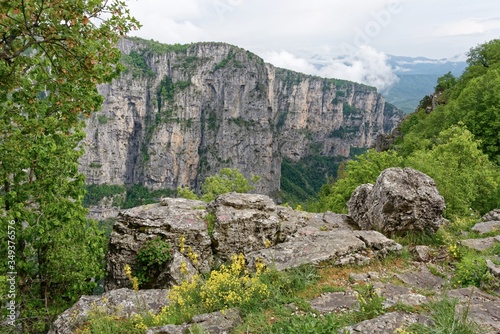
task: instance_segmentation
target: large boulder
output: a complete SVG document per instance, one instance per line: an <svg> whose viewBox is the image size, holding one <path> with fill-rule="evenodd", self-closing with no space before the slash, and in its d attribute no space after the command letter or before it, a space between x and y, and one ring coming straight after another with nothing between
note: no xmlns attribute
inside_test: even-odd
<svg viewBox="0 0 500 334"><path fill-rule="evenodd" d="M155 238L160 238L172 246L173 263L166 263L162 268L157 268L157 279L148 286L141 286L141 288L161 288L168 287L177 282L178 273L171 271L177 269L179 263L186 262L188 269L192 275L192 266L200 271L209 271L212 263L212 256L211 239L207 232L205 202L176 198L165 198L158 204L145 205L122 211L113 227L111 235L107 257L107 269L108 275L105 287L106 291L122 287L131 287L131 283L125 273L124 267L127 264L133 268L137 265L137 253L147 242ZM197 256L197 261L189 261L188 250ZM181 238L184 244L181 248Z"/></svg>
<svg viewBox="0 0 500 334"><path fill-rule="evenodd" d="M213 233L214 249L219 259L223 261L229 261L233 254L245 253L264 248L271 243L274 243L280 227L280 220L277 213L277 209L275 204L268 196L255 194L228 193L219 196L208 205L207 209L214 219L214 228Z"/></svg>
<svg viewBox="0 0 500 334"><path fill-rule="evenodd" d="M110 291L100 296L82 296L78 302L58 316L47 334L65 334L74 333L88 318L91 313L97 313L114 317L125 318L129 317L133 314L141 314L150 312L159 313L163 307L169 304L167 297L168 290L160 289L152 289L135 291L127 288L123 288Z"/></svg>
<svg viewBox="0 0 500 334"><path fill-rule="evenodd" d="M375 185L367 184L359 186L354 192L348 202L349 214L353 221L363 230L375 230L387 235L400 235L409 232L422 232L433 233L440 227L444 220L442 215L445 208L445 203L443 198L439 193L432 178L420 172L410 168L390 168L383 171L377 179Z"/></svg>

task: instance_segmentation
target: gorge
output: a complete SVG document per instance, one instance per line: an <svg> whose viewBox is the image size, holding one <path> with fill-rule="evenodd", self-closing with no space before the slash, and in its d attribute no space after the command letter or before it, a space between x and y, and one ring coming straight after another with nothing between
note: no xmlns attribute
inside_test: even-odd
<svg viewBox="0 0 500 334"><path fill-rule="evenodd" d="M80 160L80 171L86 176L87 184L142 185L150 189L174 189L179 186L187 186L197 190L205 178L226 167L238 168L246 178L256 174L262 178L255 188L256 193L279 197L282 159L295 163L313 156L344 159L356 152L373 144L378 134L390 132L400 121L402 113L384 100L373 87L342 80L320 78L274 67L250 52L231 45L220 43L199 43L184 45L165 45L155 42L134 38L121 40L120 44L126 69L119 78L98 88L105 100L101 111L93 114L86 122L85 154Z"/></svg>

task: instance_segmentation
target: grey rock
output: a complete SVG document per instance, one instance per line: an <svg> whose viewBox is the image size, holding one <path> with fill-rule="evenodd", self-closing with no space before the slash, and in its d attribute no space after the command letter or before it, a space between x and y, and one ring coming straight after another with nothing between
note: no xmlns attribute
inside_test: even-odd
<svg viewBox="0 0 500 334"><path fill-rule="evenodd" d="M401 329L406 327L413 323L419 322L425 324L430 321L426 318L416 314L412 314L401 312L391 312L372 319L363 321L355 325L344 328L348 333L373 334L385 334L394 333L397 329Z"/></svg>
<svg viewBox="0 0 500 334"><path fill-rule="evenodd" d="M352 148L371 147L379 133L387 133L397 126L403 114L385 100L374 88L352 82L340 81L335 82L278 68L266 63L259 57L243 49L223 43L194 43L182 52L169 51L157 52L143 42L124 39L118 45L124 54L145 49L145 63L153 75L136 73L132 70L125 72L110 84L100 85L98 89L105 99L101 111L92 115L86 122L85 153L80 160L80 170L90 184L141 184L152 189L174 189L179 186L199 187L206 177L220 171L223 167L239 168L246 177L256 174L262 177L254 191L270 195L280 190L281 163L283 156L296 161L309 155L312 147L318 147L322 155L348 157ZM167 77L171 79L174 95L169 99L157 99L157 93Z"/></svg>
<svg viewBox="0 0 500 334"><path fill-rule="evenodd" d="M91 311L96 310L105 314L122 317L129 317L133 314L141 314L150 311L156 313L160 312L161 308L169 303L167 296L168 290L160 289L153 289L136 291L125 288L110 291L100 296L83 296L70 308L59 315L52 325L48 334L66 334L73 333L78 327L84 323Z"/></svg>
<svg viewBox="0 0 500 334"><path fill-rule="evenodd" d="M221 195L209 204L208 211L214 214L216 218L213 232L214 248L219 259L223 261L229 261L232 255L241 253L245 254L249 252L261 249L266 247L266 243L275 243L278 233L280 224L275 205L269 197L263 195L230 193Z"/></svg>
<svg viewBox="0 0 500 334"><path fill-rule="evenodd" d="M134 269L136 264L136 255L139 249L148 241L158 237L169 243L174 251L180 251L180 244L181 236L184 236L184 253L187 253L189 249L198 256L198 263L189 265L201 271L208 271L213 260L211 245L211 240L208 234L205 220L206 212L204 202L183 199L166 198L159 204L152 204L121 211L112 229L107 258L107 265L108 277L105 285L106 291L121 287L131 287L131 284L125 274L124 267L127 263ZM166 264L161 268L157 268L158 279L149 286L141 286L141 288L162 288L171 286L172 273L170 271L173 267Z"/></svg>
<svg viewBox="0 0 500 334"><path fill-rule="evenodd" d="M146 331L146 334L181 334L190 333L190 329L195 325L204 330L204 333L217 334L229 334L237 326L242 323L242 319L237 309L231 309L223 311L215 312L207 314L195 315L188 324L178 325L169 325L150 328Z"/></svg>
<svg viewBox="0 0 500 334"><path fill-rule="evenodd" d="M254 266L255 262L259 260L263 261L265 264L276 267L277 270L283 270L309 263L317 264L324 261L328 261L336 265L359 264L368 264L372 257L384 256L392 252L396 252L400 250L402 246L389 239L376 231L360 231L339 230L335 231L318 232L314 234L295 237L292 241L281 243L269 248L248 253L246 258L250 266Z"/></svg>
<svg viewBox="0 0 500 334"><path fill-rule="evenodd" d="M485 214L481 219L483 222L492 221L500 221L500 209L495 209Z"/></svg>
<svg viewBox="0 0 500 334"><path fill-rule="evenodd" d="M486 262L486 264L488 268L493 275L497 277L500 277L500 267L499 265L495 265L491 260L487 259Z"/></svg>
<svg viewBox="0 0 500 334"><path fill-rule="evenodd" d="M500 242L500 236L496 236L498 237L492 237L476 239L466 239L461 241L461 244L466 247L479 251L484 251L493 246L495 243Z"/></svg>
<svg viewBox="0 0 500 334"><path fill-rule="evenodd" d="M413 254L414 254L417 261L422 262L428 262L431 258L431 254L434 252L432 248L428 246L422 245L417 245L413 250Z"/></svg>
<svg viewBox="0 0 500 334"><path fill-rule="evenodd" d="M132 286L124 271L125 264L136 267L136 253L148 241L158 237L172 244L172 260L158 268L152 268L155 280L142 288L165 288L177 284L201 271L209 271L210 265L216 261L229 261L233 254L243 253L252 266L259 257L269 265L276 265L280 270L305 264L327 261L340 265L351 264L368 264L373 257L383 257L390 253L399 251L403 247L378 232L353 230L346 215L328 213L309 213L278 206L266 195L229 193L219 196L208 205L203 202L177 198L163 198L160 204L152 204L122 211L113 227L107 258L108 277L105 286L106 290ZM215 220L212 237L208 236L207 223L207 214L214 214ZM184 237L184 246L181 250L180 241ZM197 261L191 260L196 253Z"/></svg>
<svg viewBox="0 0 500 334"><path fill-rule="evenodd" d="M328 313L341 311L345 311L355 309L359 309L359 302L356 295L353 291L348 291L344 292L340 292L324 293L319 297L315 298L309 302L311 308L321 313Z"/></svg>
<svg viewBox="0 0 500 334"><path fill-rule="evenodd" d="M500 331L500 298L488 294L478 288L470 287L468 288L464 288L451 290L448 292L448 296L454 298L458 298L459 301L458 306L459 311L464 312L468 312L468 318L483 327L483 333L488 334L498 334Z"/></svg>
<svg viewBox="0 0 500 334"><path fill-rule="evenodd" d="M366 282L371 280L375 280L379 279L379 274L376 272L370 271L372 272L362 273L350 273L349 276L349 281L353 282L362 281Z"/></svg>
<svg viewBox="0 0 500 334"><path fill-rule="evenodd" d="M483 234L497 231L500 235L500 221L487 221L485 222L481 222L474 225L471 230L480 234Z"/></svg>
<svg viewBox="0 0 500 334"><path fill-rule="evenodd" d="M423 232L434 233L444 221L442 216L445 206L444 199L439 193L433 180L429 176L410 168L390 168L383 171L377 179L375 185L368 184L359 186L354 192L348 202L349 214L355 223L363 230L376 230L386 235L401 234L408 232Z"/></svg>
<svg viewBox="0 0 500 334"><path fill-rule="evenodd" d="M419 270L415 271L411 271L404 273L396 275L402 282L413 287L424 289L435 290L440 290L445 283L444 279L433 274L425 266L421 266Z"/></svg>
<svg viewBox="0 0 500 334"><path fill-rule="evenodd" d="M187 258L181 253L175 250L172 255L172 259L167 268L166 272L169 275L167 279L164 279L161 275L156 279L159 281L168 281L172 285L180 285L184 280L188 280L199 273L197 269L192 265L191 261Z"/></svg>
<svg viewBox="0 0 500 334"><path fill-rule="evenodd" d="M425 296L413 292L412 289L404 286L389 283L385 284L380 282L375 282L373 285L375 292L380 296L384 298L383 304L384 308L388 308L393 306L399 303L405 305L412 306L416 306L420 305L429 301Z"/></svg>

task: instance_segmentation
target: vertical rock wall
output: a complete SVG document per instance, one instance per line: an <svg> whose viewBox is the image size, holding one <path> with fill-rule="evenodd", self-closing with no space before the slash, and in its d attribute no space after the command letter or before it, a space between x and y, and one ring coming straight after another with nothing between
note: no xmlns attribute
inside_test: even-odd
<svg viewBox="0 0 500 334"><path fill-rule="evenodd" d="M378 134L392 131L402 115L396 108L386 103L374 88L346 81L320 78L274 67L248 51L224 43L199 43L182 46L169 46L146 41L125 39L120 44L128 70L110 84L98 87L105 99L102 109L87 121L86 152L80 162L80 168L90 184L142 184L152 189L186 186L198 188L204 179L225 167L238 168L245 176L258 175L263 178L256 187L255 192L272 195L279 190L282 157L287 157L295 161L308 155L349 156L351 149L371 146Z"/></svg>

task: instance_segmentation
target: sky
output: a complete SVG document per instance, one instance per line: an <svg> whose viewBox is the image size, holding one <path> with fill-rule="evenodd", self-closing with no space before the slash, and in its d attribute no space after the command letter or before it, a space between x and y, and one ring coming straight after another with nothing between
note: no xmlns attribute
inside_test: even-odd
<svg viewBox="0 0 500 334"><path fill-rule="evenodd" d="M434 59L449 58L466 53L470 48L500 36L500 1L496 0L281 0L126 0L130 11L142 24L142 28L131 35L166 43L187 43L205 41L226 42L243 48L255 53L273 65L316 75L352 80L373 85L382 90L388 87L398 79L387 62L387 55L418 57L422 56Z"/></svg>

